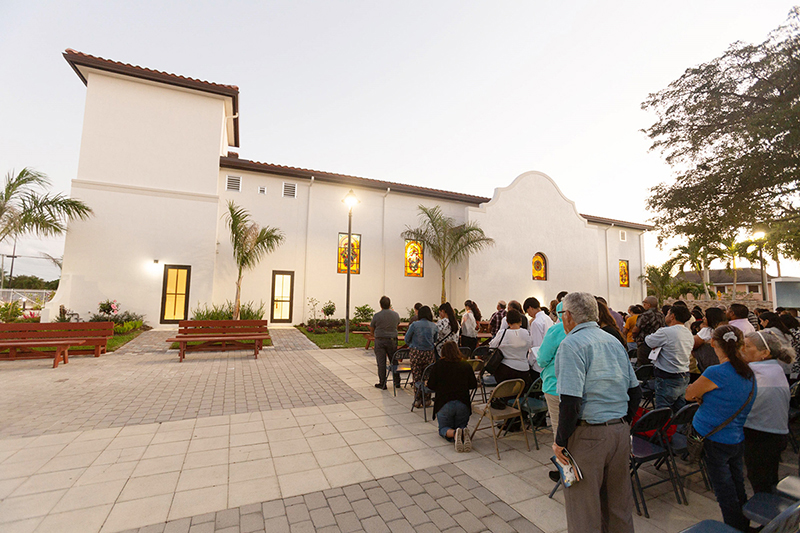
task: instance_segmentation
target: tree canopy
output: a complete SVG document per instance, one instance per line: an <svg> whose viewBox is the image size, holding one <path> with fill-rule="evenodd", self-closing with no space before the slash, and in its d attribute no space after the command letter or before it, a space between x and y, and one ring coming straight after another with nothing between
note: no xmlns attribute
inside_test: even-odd
<svg viewBox="0 0 800 533"><path fill-rule="evenodd" d="M657 121L644 131L652 140L651 150L660 151L676 173L675 182L661 184L651 189L648 207L655 212L662 239L675 234L724 234L734 229L765 225L781 228L781 234L795 239L785 246L792 255L800 256L800 92L800 8L795 7L786 22L770 33L767 39L760 44L734 43L719 57L688 70L666 88L649 96L641 107L656 114Z"/></svg>

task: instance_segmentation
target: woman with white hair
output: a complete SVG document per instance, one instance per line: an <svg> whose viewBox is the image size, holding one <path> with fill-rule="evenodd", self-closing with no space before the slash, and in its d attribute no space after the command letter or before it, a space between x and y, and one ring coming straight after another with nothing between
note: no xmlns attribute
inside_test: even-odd
<svg viewBox="0 0 800 533"><path fill-rule="evenodd" d="M788 440L788 415L790 399L789 387L781 362L788 366L794 359L794 351L789 343L784 340L779 332L768 329L745 335L743 353L744 357L755 374L758 393L744 426L745 445L744 460L747 470L747 476L755 492L770 492L778 482L778 469L782 452L786 447Z"/></svg>

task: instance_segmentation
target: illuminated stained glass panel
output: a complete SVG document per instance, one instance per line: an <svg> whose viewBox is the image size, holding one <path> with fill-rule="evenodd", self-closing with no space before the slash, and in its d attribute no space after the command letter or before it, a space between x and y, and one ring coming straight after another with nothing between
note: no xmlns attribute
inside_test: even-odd
<svg viewBox="0 0 800 533"><path fill-rule="evenodd" d="M411 240L405 240L405 262L404 271L406 277L423 277L424 273L424 248L422 242Z"/></svg>
<svg viewBox="0 0 800 533"><path fill-rule="evenodd" d="M348 256L351 263L351 274L360 274L360 234L351 234L351 247L350 254L347 253L347 249L348 233L339 233L338 238L338 246L337 273L347 273L347 268Z"/></svg>
<svg viewBox="0 0 800 533"><path fill-rule="evenodd" d="M619 260L619 281L621 287L630 287L629 270L629 262L626 260Z"/></svg>
<svg viewBox="0 0 800 533"><path fill-rule="evenodd" d="M532 280L547 280L547 261L544 255L540 252L535 254L532 260Z"/></svg>

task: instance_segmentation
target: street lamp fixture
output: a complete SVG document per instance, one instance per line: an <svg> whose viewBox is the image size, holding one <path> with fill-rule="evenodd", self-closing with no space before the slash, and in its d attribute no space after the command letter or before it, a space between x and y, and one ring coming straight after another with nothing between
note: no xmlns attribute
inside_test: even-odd
<svg viewBox="0 0 800 533"><path fill-rule="evenodd" d="M352 188L342 201L348 207L348 233L346 253L347 276L346 287L346 307L345 311L346 315L345 332L345 344L349 344L350 320L350 298L351 276L351 267L352 251L351 247L352 235L352 218L353 208L360 202L354 193Z"/></svg>
<svg viewBox="0 0 800 533"><path fill-rule="evenodd" d="M755 231L752 236L758 245L761 278L762 294L762 300L767 301L767 280L763 252L764 240L766 236L765 232L761 231Z"/></svg>

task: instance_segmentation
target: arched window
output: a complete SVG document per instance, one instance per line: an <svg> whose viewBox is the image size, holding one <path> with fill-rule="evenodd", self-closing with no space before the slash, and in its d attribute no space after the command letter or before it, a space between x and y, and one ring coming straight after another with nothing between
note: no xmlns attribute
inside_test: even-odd
<svg viewBox="0 0 800 533"><path fill-rule="evenodd" d="M544 254L538 251L533 257L532 262L532 280L547 280L547 260Z"/></svg>

